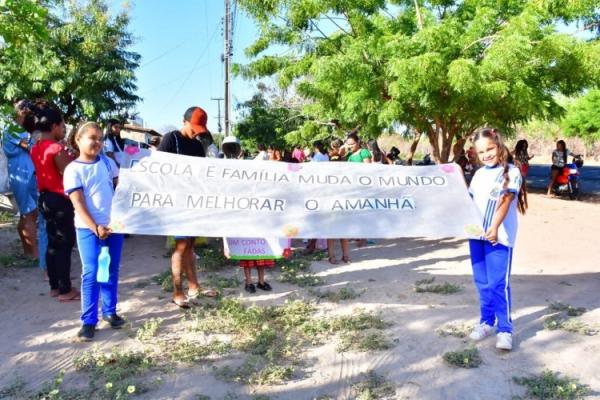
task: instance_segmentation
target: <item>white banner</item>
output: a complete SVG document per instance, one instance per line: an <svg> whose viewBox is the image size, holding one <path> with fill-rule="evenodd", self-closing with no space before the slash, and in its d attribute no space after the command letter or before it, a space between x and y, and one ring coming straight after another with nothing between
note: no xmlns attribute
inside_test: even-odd
<svg viewBox="0 0 600 400"><path fill-rule="evenodd" d="M335 162L292 164L277 162L188 157L169 153L141 151L135 154L128 154L127 168L122 168L113 203L111 226L116 232L157 235L267 238L271 237L312 238L478 237L481 233L481 216L471 200L459 167L454 164L408 167L358 163Z"/></svg>

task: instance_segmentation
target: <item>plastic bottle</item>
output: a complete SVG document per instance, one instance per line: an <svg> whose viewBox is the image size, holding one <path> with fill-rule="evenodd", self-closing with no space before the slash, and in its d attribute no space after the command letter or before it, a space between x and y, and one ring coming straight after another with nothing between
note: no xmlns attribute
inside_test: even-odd
<svg viewBox="0 0 600 400"><path fill-rule="evenodd" d="M109 280L109 268L111 259L109 251L109 247L105 245L102 245L98 259L97 282L102 283L107 283Z"/></svg>

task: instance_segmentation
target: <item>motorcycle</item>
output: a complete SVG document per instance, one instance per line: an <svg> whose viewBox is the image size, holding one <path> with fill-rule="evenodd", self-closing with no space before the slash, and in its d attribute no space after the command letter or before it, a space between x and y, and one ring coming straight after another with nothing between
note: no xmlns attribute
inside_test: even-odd
<svg viewBox="0 0 600 400"><path fill-rule="evenodd" d="M579 199L581 192L581 181L580 170L583 165L583 160L581 156L578 155L573 157L572 163L565 165L560 173L557 177L553 186L553 192L557 195L569 194L570 200Z"/></svg>

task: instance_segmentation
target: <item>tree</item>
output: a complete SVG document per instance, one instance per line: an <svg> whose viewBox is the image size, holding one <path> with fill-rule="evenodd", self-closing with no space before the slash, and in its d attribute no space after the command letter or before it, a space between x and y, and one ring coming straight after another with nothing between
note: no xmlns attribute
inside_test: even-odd
<svg viewBox="0 0 600 400"><path fill-rule="evenodd" d="M293 105L285 95L267 87L261 83L256 94L249 100L238 105L237 109L241 112L241 121L235 125L235 134L240 138L244 149L255 149L258 144L272 145L281 148L288 144L299 144L298 138L287 136L294 131L303 123L303 118L298 109L297 105Z"/></svg>
<svg viewBox="0 0 600 400"><path fill-rule="evenodd" d="M57 14L48 13L48 7L42 15L47 34L36 36L34 40L16 41L9 51L0 52L0 74L1 100L5 104L22 97L32 98L41 97L54 102L60 107L67 122L75 122L83 118L96 119L115 114L126 115L139 99L135 92L136 88L134 70L139 66L140 56L128 50L134 41L127 30L129 18L125 11L111 18L104 0L90 0L84 3L70 1L63 9L59 4L52 8Z"/></svg>
<svg viewBox="0 0 600 400"><path fill-rule="evenodd" d="M257 22L262 35L245 53L255 59L249 64L238 68L239 73L248 78L277 75L280 86L297 85L299 94L313 101L302 110L309 116L300 131L317 132L321 129L314 121L339 120L345 130L360 125L364 137L376 137L399 123L414 128L416 138L426 136L432 147L432 157L439 162L448 162L452 153L460 151L469 135L482 126L489 125L510 130L518 123L537 116L542 118L559 115L564 111L554 99L556 92L571 96L600 81L597 66L600 60L600 45L598 41L587 42L555 31L557 21L574 21L595 16L597 12L594 0L584 0L567 9L561 0L504 1L488 0L401 0L397 1L373 0L274 0L266 2L257 0L240 0L240 4ZM286 49L282 55L273 52L282 46Z"/></svg>
<svg viewBox="0 0 600 400"><path fill-rule="evenodd" d="M567 106L567 111L564 118L561 122L561 126L567 136L576 136L582 138L588 145L600 139L600 90L596 89L590 91Z"/></svg>

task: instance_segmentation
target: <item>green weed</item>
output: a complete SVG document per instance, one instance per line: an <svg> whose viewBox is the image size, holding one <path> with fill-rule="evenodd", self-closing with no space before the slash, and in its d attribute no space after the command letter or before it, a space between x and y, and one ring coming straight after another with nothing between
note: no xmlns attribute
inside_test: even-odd
<svg viewBox="0 0 600 400"><path fill-rule="evenodd" d="M155 337L158 330L163 322L163 318L152 318L145 321L142 327L139 328L136 333L136 338L143 342L148 341Z"/></svg>
<svg viewBox="0 0 600 400"><path fill-rule="evenodd" d="M320 300L325 300L337 303L341 301L355 299L361 296L364 291L360 292L355 291L352 287L344 287L337 291L328 291L322 292L318 289L316 290L310 289L309 292L312 295L316 297Z"/></svg>
<svg viewBox="0 0 600 400"><path fill-rule="evenodd" d="M340 342L336 349L341 352L354 351L363 352L385 350L393 347L393 343L387 339L383 333L377 330L361 330L363 331L349 332L343 332L340 336Z"/></svg>
<svg viewBox="0 0 600 400"><path fill-rule="evenodd" d="M16 223L18 220L16 214L11 213L3 211L0 211L0 224L11 223Z"/></svg>
<svg viewBox="0 0 600 400"><path fill-rule="evenodd" d="M479 354L478 349L473 347L460 351L448 352L443 355L443 359L450 365L462 368L475 368L479 366L482 361Z"/></svg>
<svg viewBox="0 0 600 400"><path fill-rule="evenodd" d="M563 330L574 333L591 336L598 334L598 329L590 326L582 321L573 317L580 316L586 312L586 309L582 307L575 308L570 305L559 302L552 302L548 308L555 313L544 318L544 328L548 330Z"/></svg>
<svg viewBox="0 0 600 400"><path fill-rule="evenodd" d="M420 280L415 282L414 288L415 292L420 293L426 293L449 294L453 294L461 291L462 287L459 285L447 282L443 282L442 284L434 284L435 278L433 277L426 279Z"/></svg>
<svg viewBox="0 0 600 400"><path fill-rule="evenodd" d="M164 291L168 292L172 292L173 288L172 273L170 269L168 269L159 274L152 277L152 281L161 286Z"/></svg>
<svg viewBox="0 0 600 400"><path fill-rule="evenodd" d="M212 342L203 345L198 343L180 340L177 340L172 342L162 344L161 347L163 354L167 354L171 361L175 362L194 363L214 354L223 355L229 353L231 350L231 345L214 339Z"/></svg>
<svg viewBox="0 0 600 400"><path fill-rule="evenodd" d="M568 377L559 377L559 373L546 370L539 375L527 377L513 377L513 381L518 384L526 387L526 395L528 398L547 399L580 399L591 393L590 389L587 385L583 385L576 379Z"/></svg>
<svg viewBox="0 0 600 400"><path fill-rule="evenodd" d="M310 271L311 259L304 258L300 256L295 256L289 259L278 260L277 264L281 272L278 280L281 282L295 284L302 287L318 286L324 284L321 278L314 275L314 273Z"/></svg>
<svg viewBox="0 0 600 400"><path fill-rule="evenodd" d="M566 313L567 316L580 316L587 311L584 307L578 307L576 308L568 304L560 302L551 302L548 308L553 311Z"/></svg>
<svg viewBox="0 0 600 400"><path fill-rule="evenodd" d="M470 324L449 323L442 326L435 330L437 334L443 337L451 336L459 338L464 338L469 334L472 329L472 325Z"/></svg>
<svg viewBox="0 0 600 400"><path fill-rule="evenodd" d="M396 389L394 384L386 380L383 376L379 375L372 370L363 375L365 379L353 385L352 388L355 394L355 399L360 400L391 399L395 398Z"/></svg>
<svg viewBox="0 0 600 400"><path fill-rule="evenodd" d="M219 271L231 266L238 265L236 260L227 259L224 255L222 241L218 240L203 246L196 247L195 252L199 257L197 261L198 269L204 271Z"/></svg>
<svg viewBox="0 0 600 400"><path fill-rule="evenodd" d="M90 374L90 380L89 384L92 391L101 391L105 392L107 397L116 398L126 398L136 393L144 392L146 388L143 384L140 378L142 374L148 371L155 366L155 360L148 354L143 352L123 351L113 347L112 353L107 354L103 353L96 349L84 353L76 358L74 362L76 369Z"/></svg>

